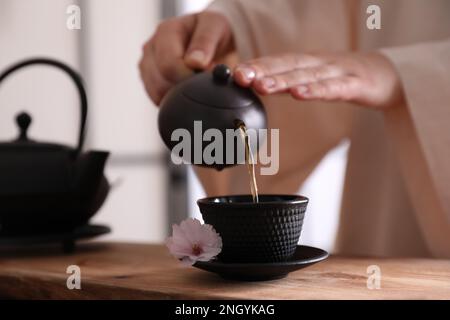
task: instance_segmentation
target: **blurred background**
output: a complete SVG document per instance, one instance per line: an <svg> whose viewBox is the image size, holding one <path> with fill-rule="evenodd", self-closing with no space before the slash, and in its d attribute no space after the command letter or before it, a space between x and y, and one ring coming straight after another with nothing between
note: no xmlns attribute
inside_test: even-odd
<svg viewBox="0 0 450 320"><path fill-rule="evenodd" d="M160 21L168 17L198 11L208 5L209 0L51 0L1 0L0 5L0 70L21 59L38 56L51 57L65 62L80 72L85 81L89 102L89 113L86 149L108 150L112 153L106 172L113 189L101 211L94 217L94 222L110 225L114 231L103 239L116 241L161 242L168 236L172 225L189 216L200 217L195 201L205 193L189 166L173 166L159 138L156 119L158 111L147 97L139 77L138 64L144 43L152 34ZM29 135L36 140L58 142L75 146L79 121L78 96L69 78L58 71L47 67L33 67L10 78L0 89L0 141L12 139L18 134L13 117L20 111L27 111L33 115L33 124ZM348 144L344 142L326 156L299 192L311 199L305 220L301 242L332 250L336 233ZM72 5L77 5L81 10L81 30L70 30L65 25L70 14L66 11Z"/></svg>

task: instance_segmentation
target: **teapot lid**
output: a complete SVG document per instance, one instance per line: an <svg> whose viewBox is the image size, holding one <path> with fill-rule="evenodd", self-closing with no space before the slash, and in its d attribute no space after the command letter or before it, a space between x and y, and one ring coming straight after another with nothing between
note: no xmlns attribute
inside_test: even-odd
<svg viewBox="0 0 450 320"><path fill-rule="evenodd" d="M32 122L31 116L25 112L21 112L16 118L16 122L18 127L20 131L19 136L15 140L6 142L0 142L0 150L8 150L12 151L19 150L52 151L72 151L72 148L59 144L54 143L38 142L28 138L28 130Z"/></svg>
<svg viewBox="0 0 450 320"><path fill-rule="evenodd" d="M226 65L220 64L215 67L212 72L205 72L199 73L181 83L177 90L186 98L201 104L218 108L231 109L249 106L257 102L259 103L259 99L253 91L247 88L244 88L236 84L233 79L230 68Z"/></svg>
<svg viewBox="0 0 450 320"><path fill-rule="evenodd" d="M19 136L16 140L7 142L0 142L0 151L13 151L17 149L32 151L62 151L71 152L74 158L78 157L81 153L84 142L87 113L87 97L82 80L79 74L71 68L65 64L56 60L44 58L34 58L19 62L8 68L0 74L0 84L10 75L22 68L35 65L45 65L55 67L65 72L73 81L78 91L80 102L81 117L79 134L78 139L78 144L76 148L72 148L64 145L52 143L43 143L34 141L28 138L28 129L31 124L32 120L31 116L24 112L18 115L16 119L17 124L20 130Z"/></svg>

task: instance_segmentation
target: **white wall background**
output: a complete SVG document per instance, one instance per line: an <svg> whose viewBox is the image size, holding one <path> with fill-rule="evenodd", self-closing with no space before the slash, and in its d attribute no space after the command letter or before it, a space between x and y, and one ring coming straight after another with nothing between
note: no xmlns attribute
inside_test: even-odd
<svg viewBox="0 0 450 320"><path fill-rule="evenodd" d="M75 145L77 134L79 112L77 101L77 93L70 80L66 75L52 68L36 66L25 71L11 75L2 85L0 89L0 140L16 137L17 132L14 120L16 114L23 110L33 115L33 124L30 130L30 135L35 138ZM65 10L71 1L65 0L60 1L46 0L37 1L17 0L1 0L0 5L0 70L13 63L31 56L38 56L57 57L77 69L79 65L78 47L79 35L69 31L66 27L66 19Z"/></svg>
<svg viewBox="0 0 450 320"><path fill-rule="evenodd" d="M83 30L84 51L86 78L90 91L89 97L92 106L90 115L91 123L89 127L88 144L90 148L99 148L109 150L113 153L107 173L112 183L117 182L117 187L110 195L108 201L95 218L95 222L104 222L114 226L114 232L108 239L131 241L160 241L164 238L166 229L165 202L166 185L165 170L162 163L156 165L146 160L163 151L156 125L157 110L151 103L145 93L138 70L138 63L141 56L143 43L152 35L159 20L160 9L158 1L138 0L127 1L119 0L81 1L82 9L85 14Z"/></svg>

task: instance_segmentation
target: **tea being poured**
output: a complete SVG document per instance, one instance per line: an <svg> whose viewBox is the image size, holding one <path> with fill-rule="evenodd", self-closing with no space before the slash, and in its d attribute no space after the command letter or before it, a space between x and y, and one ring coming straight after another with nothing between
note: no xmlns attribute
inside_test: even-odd
<svg viewBox="0 0 450 320"><path fill-rule="evenodd" d="M250 139L249 135L248 135L246 127L244 123L240 123L238 128L239 128L244 145L245 149L245 162L247 166L250 179L250 186L252 197L254 203L259 203L258 190L255 172L255 163L252 150L251 148Z"/></svg>

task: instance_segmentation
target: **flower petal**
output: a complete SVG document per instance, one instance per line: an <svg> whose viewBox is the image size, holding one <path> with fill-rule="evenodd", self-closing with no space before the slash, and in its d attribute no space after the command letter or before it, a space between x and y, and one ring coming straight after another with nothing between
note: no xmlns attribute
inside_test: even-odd
<svg viewBox="0 0 450 320"><path fill-rule="evenodd" d="M186 237L192 244L196 244L198 243L201 236L202 228L202 226L199 220L190 218L185 220L181 222L180 227L183 230Z"/></svg>
<svg viewBox="0 0 450 320"><path fill-rule="evenodd" d="M166 239L166 244L171 254L182 261L183 264L191 265L197 261L208 261L217 256L222 251L222 239L212 226L207 224L202 225L198 219L186 219L179 224L181 225L173 225L173 236Z"/></svg>

